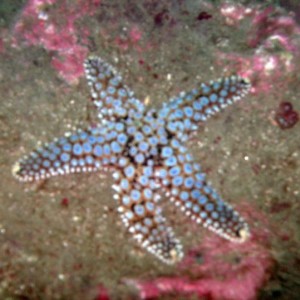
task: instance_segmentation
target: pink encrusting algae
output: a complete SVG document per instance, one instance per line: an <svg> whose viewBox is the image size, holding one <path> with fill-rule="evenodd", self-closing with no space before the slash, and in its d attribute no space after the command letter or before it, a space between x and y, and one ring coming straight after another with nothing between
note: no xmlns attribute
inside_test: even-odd
<svg viewBox="0 0 300 300"><path fill-rule="evenodd" d="M117 48L123 52L130 50L134 50L135 51L141 55L150 50L152 47L151 43L149 42L145 44L141 42L143 37L143 31L138 25L134 24L128 28L128 32L125 36L124 34L116 36L114 40L114 43Z"/></svg>
<svg viewBox="0 0 300 300"><path fill-rule="evenodd" d="M297 69L297 65L300 59L300 55L298 37L300 33L300 27L295 20L293 15L284 15L283 12L272 7L264 8L257 6L251 8L238 4L223 4L220 9L220 14L224 16L226 23L230 26L238 26L243 20L247 20L250 26L249 27L248 33L244 34L245 38L244 43L252 50L251 55L242 55L232 52L218 52L218 64L227 67L232 65L236 67L241 75L249 78L253 85L252 92L259 93L265 93L270 91L274 83L280 81L282 85L287 84L287 81L281 80L283 76L287 76L294 73Z"/></svg>
<svg viewBox="0 0 300 300"><path fill-rule="evenodd" d="M260 289L266 283L270 276L274 262L269 249L270 233L267 220L263 214L256 211L249 205L244 205L244 210L248 217L259 222L262 227L258 228L253 228L251 239L243 244L236 244L225 242L215 236L206 236L203 241L199 246L187 251L185 258L178 267L179 276L162 276L151 280L133 279L126 279L125 283L137 289L140 299L160 299L160 297L170 295L176 295L179 297L187 297L196 296L200 299L221 300L253 300L257 298Z"/></svg>
<svg viewBox="0 0 300 300"><path fill-rule="evenodd" d="M17 45L23 40L29 45L41 46L52 55L52 66L58 71L60 76L69 83L77 83L79 77L83 75L83 62L89 52L88 45L89 30L84 26L77 26L76 23L85 17L93 15L100 4L100 0L79 0L74 2L51 0L29 0L23 10L19 19L14 28L14 35L16 38L15 45Z"/></svg>

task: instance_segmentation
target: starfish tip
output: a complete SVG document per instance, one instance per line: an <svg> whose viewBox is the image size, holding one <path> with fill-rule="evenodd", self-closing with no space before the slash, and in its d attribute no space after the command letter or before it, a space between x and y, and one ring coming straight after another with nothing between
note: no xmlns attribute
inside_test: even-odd
<svg viewBox="0 0 300 300"><path fill-rule="evenodd" d="M18 173L19 173L21 169L20 162L16 162L12 167L12 173L14 177L19 177Z"/></svg>
<svg viewBox="0 0 300 300"><path fill-rule="evenodd" d="M240 242L242 243L249 239L250 235L250 232L248 228L243 228L239 230L239 232Z"/></svg>

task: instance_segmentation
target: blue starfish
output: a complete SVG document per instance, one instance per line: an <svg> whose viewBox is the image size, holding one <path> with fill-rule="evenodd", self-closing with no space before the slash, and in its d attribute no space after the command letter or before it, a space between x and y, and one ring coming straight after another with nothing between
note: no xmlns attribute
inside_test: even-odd
<svg viewBox="0 0 300 300"><path fill-rule="evenodd" d="M70 133L33 151L27 156L19 160L13 167L13 174L21 181L27 182L40 180L54 176L72 173L108 170L113 170L115 198L120 216L125 226L139 244L164 262L170 264L181 260L183 253L181 244L162 214L159 192L163 192L177 207L193 220L223 237L234 242L243 242L249 235L248 225L230 205L225 203L213 188L207 183L199 165L194 162L185 145L189 137L198 126L227 106L242 97L249 91L250 83L245 79L238 76L231 76L204 84L188 93L183 92L168 102L158 111L151 109L147 110L143 103L134 97L133 92L126 86L114 68L99 58L90 56L84 64L86 76L93 100L99 115L99 126Z"/></svg>

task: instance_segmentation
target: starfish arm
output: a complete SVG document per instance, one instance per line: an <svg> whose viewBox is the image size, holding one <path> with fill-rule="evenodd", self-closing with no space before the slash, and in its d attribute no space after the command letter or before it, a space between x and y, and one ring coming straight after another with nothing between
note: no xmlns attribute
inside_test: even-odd
<svg viewBox="0 0 300 300"><path fill-rule="evenodd" d="M225 203L212 187L206 182L204 174L200 170L200 166L192 161L192 157L183 146L176 149L172 149L172 153L163 149L162 151L171 154L165 158L163 166L157 171L157 175L160 179L161 183L165 188L166 194L176 206L193 220L223 237L234 242L243 242L249 237L249 229L247 224L244 220L229 204Z"/></svg>
<svg viewBox="0 0 300 300"><path fill-rule="evenodd" d="M158 115L168 121L168 130L172 133L176 133L181 132L188 133L197 128L198 124L207 120L210 116L214 115L227 106L240 99L247 94L250 88L250 82L246 79L239 76L233 76L223 78L215 81L211 81L207 84L202 84L197 88L189 92L182 92L177 97L173 98L166 104L162 108Z"/></svg>
<svg viewBox="0 0 300 300"><path fill-rule="evenodd" d="M91 94L94 103L97 108L99 113L98 115L101 121L113 120L125 118L130 114L144 111L144 106L138 99L134 98L134 93L122 82L122 78L113 67L98 57L89 57L84 63L85 72L88 84L90 86Z"/></svg>
<svg viewBox="0 0 300 300"><path fill-rule="evenodd" d="M121 164L123 167L113 174L115 181L114 188L116 192L114 197L118 204L118 209L123 223L127 229L132 235L135 240L144 248L165 263L172 264L181 260L183 256L182 245L176 237L171 227L167 223L158 204L160 197L155 191L157 187L150 175L152 172L152 167L148 166L140 167L130 163L127 159L123 158Z"/></svg>
<svg viewBox="0 0 300 300"><path fill-rule="evenodd" d="M101 128L91 128L84 130L79 130L72 134L68 133L64 137L56 139L52 142L36 149L28 155L18 161L13 167L12 171L14 176L21 181L25 182L36 181L58 175L63 175L71 173L88 172L95 171L100 168L104 170L113 165L116 161L118 156L127 140L127 136L123 132L122 123L111 123Z"/></svg>

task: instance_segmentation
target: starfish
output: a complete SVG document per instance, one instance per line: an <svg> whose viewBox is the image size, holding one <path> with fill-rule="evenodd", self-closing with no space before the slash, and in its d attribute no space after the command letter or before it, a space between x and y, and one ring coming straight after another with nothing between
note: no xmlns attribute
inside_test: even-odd
<svg viewBox="0 0 300 300"><path fill-rule="evenodd" d="M67 133L62 137L40 147L18 161L13 167L13 174L19 180L25 182L37 181L58 175L74 173L112 170L115 193L113 197L117 204L120 217L127 230L140 245L165 263L170 264L180 261L183 257L182 245L164 216L160 204L162 193L182 211L193 220L224 238L234 242L243 242L250 236L249 225L230 204L226 204L206 180L205 174L201 172L200 164L195 163L185 144L193 132L208 119L230 104L240 99L250 90L250 82L246 79L235 75L201 84L190 92L182 92L163 105L160 110L148 109L142 102L135 98L133 93L123 82L122 78L112 66L98 57L90 57L84 61L85 72L94 105L97 109L99 120L98 126Z"/></svg>

